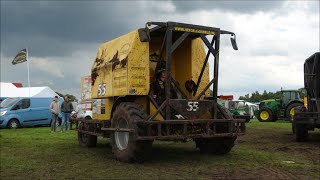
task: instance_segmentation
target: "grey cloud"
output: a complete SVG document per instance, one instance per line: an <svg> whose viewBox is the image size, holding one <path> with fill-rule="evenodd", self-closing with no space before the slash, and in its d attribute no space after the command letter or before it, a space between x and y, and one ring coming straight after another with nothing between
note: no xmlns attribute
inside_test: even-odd
<svg viewBox="0 0 320 180"><path fill-rule="evenodd" d="M23 48L28 48L28 52L33 56L37 57L60 56L71 56L74 51L83 50L87 51L91 50L95 51L101 42L83 42L79 41L61 40L56 38L34 34L30 35L26 37L21 33L18 34L6 33L6 35L1 38L1 51L4 55L9 56L15 56L18 51Z"/></svg>
<svg viewBox="0 0 320 180"><path fill-rule="evenodd" d="M98 45L108 40L112 39L144 25L145 21L182 21L188 23L200 24L209 22L198 20L205 17L194 17L199 11L208 10L206 11L218 10L216 14L225 15L224 11L233 12L230 14L249 14L254 16L257 11L271 11L274 16L284 16L290 12L290 8L294 9L298 6L283 8L283 1L265 1L261 2L249 1L204 1L194 2L166 1L176 6L176 11L166 11L167 6L157 2L141 1L136 2L120 1L92 1L88 2L82 1L38 1L21 1L11 2L1 0L1 81L22 82L27 86L27 77L26 64L11 65L12 58L19 49L28 47L31 57L46 58L60 62L64 77L58 77L35 68L31 64L31 85L40 86L49 85L52 89L64 93L78 94L80 90L80 77L89 74L92 62L96 54ZM274 91L281 88L271 82L267 83L263 78L266 73L248 73L246 65L240 66L244 63L260 63L254 60L245 62L246 56L267 56L271 55L286 56L287 48L270 47L275 43L271 42L267 45L252 43L251 35L242 32L236 28L233 17L210 17L212 25L228 30L234 31L237 35L239 51L233 52L228 35L222 38L221 45L221 78L219 92L251 92L255 90L269 90ZM235 79L238 77L226 78L230 74L250 74L250 78ZM316 2L306 8L312 12L320 13ZM222 74L231 67L233 68L229 74ZM235 61L228 61L227 56L234 57ZM304 46L310 48L310 42ZM234 67L240 68L237 72ZM79 51L85 53L79 55ZM232 82L228 84L223 81ZM284 14L279 14L280 10ZM224 69L224 65L229 66ZM244 28L244 32L248 31Z"/></svg>
<svg viewBox="0 0 320 180"><path fill-rule="evenodd" d="M12 53L18 48L28 46L34 50L34 56L49 56L53 54L62 56L71 51L77 49L69 44L78 43L101 43L126 33L131 30L132 22L136 20L137 13L137 9L134 2L122 2L102 1L86 2L80 1L74 2L70 1L66 2L61 1L53 2L25 2L21 1L15 2L1 1L1 52L5 54ZM140 24L142 27L144 24Z"/></svg>
<svg viewBox="0 0 320 180"><path fill-rule="evenodd" d="M230 11L244 13L253 13L259 11L270 11L277 8L281 8L283 4L283 1L221 1L215 0L217 1L172 1L175 5L177 9L177 11L184 12L188 11L207 10L217 9L225 11ZM212 18L216 18L218 17L214 17Z"/></svg>

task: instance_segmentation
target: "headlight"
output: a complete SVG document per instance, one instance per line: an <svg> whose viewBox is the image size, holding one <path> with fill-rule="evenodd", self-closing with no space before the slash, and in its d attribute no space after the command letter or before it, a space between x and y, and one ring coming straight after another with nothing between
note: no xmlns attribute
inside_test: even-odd
<svg viewBox="0 0 320 180"><path fill-rule="evenodd" d="M0 111L0 116L1 116L5 115L7 111Z"/></svg>

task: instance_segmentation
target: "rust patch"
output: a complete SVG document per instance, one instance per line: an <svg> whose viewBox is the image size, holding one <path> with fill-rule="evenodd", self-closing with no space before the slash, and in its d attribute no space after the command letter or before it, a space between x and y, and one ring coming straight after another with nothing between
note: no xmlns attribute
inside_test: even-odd
<svg viewBox="0 0 320 180"><path fill-rule="evenodd" d="M128 57L127 55L125 59L124 57L124 59L120 61L120 64L122 68L126 67L128 59Z"/></svg>
<svg viewBox="0 0 320 180"><path fill-rule="evenodd" d="M120 61L118 57L118 53L119 55L118 50L116 53L110 61L108 61L108 64L110 64L111 62L112 66L112 71L114 71L114 70L118 64L119 66L120 64L121 68L122 68L126 67L128 59L128 56L122 60Z"/></svg>
<svg viewBox="0 0 320 180"><path fill-rule="evenodd" d="M104 60L102 59L96 58L95 62L96 64L96 66L98 66L102 64Z"/></svg>
<svg viewBox="0 0 320 180"><path fill-rule="evenodd" d="M91 85L93 86L96 79L99 75L98 75L97 71L97 67L95 67L91 72L91 78L92 80Z"/></svg>
<svg viewBox="0 0 320 180"><path fill-rule="evenodd" d="M119 63L120 65L120 62L118 58L118 50L115 55L113 57L109 62L110 63L112 63L112 72Z"/></svg>

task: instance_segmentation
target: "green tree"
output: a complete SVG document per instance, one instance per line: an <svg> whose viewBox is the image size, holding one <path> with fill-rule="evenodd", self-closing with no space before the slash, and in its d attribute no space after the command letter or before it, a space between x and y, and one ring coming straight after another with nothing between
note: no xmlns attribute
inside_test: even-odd
<svg viewBox="0 0 320 180"><path fill-rule="evenodd" d="M272 92L267 92L265 89L261 95L258 91L253 92L251 95L247 94L244 96L240 96L239 99L251 102L259 102L263 100L270 99L280 99L282 95L281 96L281 91L278 91L274 93ZM300 88L299 91L301 92L300 95L302 99L306 94L306 92L304 88Z"/></svg>

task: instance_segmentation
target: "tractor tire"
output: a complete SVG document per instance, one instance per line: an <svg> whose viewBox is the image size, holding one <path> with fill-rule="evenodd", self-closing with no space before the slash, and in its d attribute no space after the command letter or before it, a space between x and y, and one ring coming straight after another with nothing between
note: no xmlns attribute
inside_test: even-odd
<svg viewBox="0 0 320 180"><path fill-rule="evenodd" d="M286 110L286 119L292 121L293 117L295 113L295 108L300 106L304 106L303 105L302 103L294 103L290 105L289 105Z"/></svg>
<svg viewBox="0 0 320 180"><path fill-rule="evenodd" d="M16 129L20 127L20 124L18 120L16 119L12 119L8 122L7 127L7 128L12 129Z"/></svg>
<svg viewBox="0 0 320 180"><path fill-rule="evenodd" d="M218 137L214 138L198 138L194 139L194 140L196 144L196 148L198 148L199 149L201 153L218 154L225 154L229 153L234 145L234 143L237 138L238 137ZM222 106L218 105L217 108L217 118L220 119L234 119L233 116L233 114L226 108Z"/></svg>
<svg viewBox="0 0 320 180"><path fill-rule="evenodd" d="M274 117L272 112L271 110L266 108L261 108L263 109L259 110L257 118L260 122L269 122L273 121L273 117Z"/></svg>
<svg viewBox="0 0 320 180"><path fill-rule="evenodd" d="M292 132L294 135L296 131L295 130L295 126L292 122Z"/></svg>
<svg viewBox="0 0 320 180"><path fill-rule="evenodd" d="M297 106L299 107L295 107L294 111L296 112L294 113L299 113L307 111L305 110L307 109L303 106ZM295 134L295 127L294 120L293 117L290 121L292 124L292 133Z"/></svg>
<svg viewBox="0 0 320 180"><path fill-rule="evenodd" d="M212 138L208 139L204 138L195 139L196 147L199 148L200 152L203 153L216 154L220 154L218 155L229 153L234 145L234 143L236 139L236 137L219 137L217 138Z"/></svg>
<svg viewBox="0 0 320 180"><path fill-rule="evenodd" d="M78 131L78 141L80 146L83 147L96 147L97 141L97 136L93 135L91 135ZM81 130L88 131L90 127L90 125L83 122L80 122L78 126L78 129Z"/></svg>
<svg viewBox="0 0 320 180"><path fill-rule="evenodd" d="M296 140L298 142L304 142L308 140L308 129L306 124L295 124L295 128L294 128Z"/></svg>
<svg viewBox="0 0 320 180"><path fill-rule="evenodd" d="M115 110L113 114L111 121L111 127L114 128L135 129L135 132L115 132L111 134L111 141L112 151L114 156L118 161L131 163L138 162L142 162L150 158L152 150L152 145L153 141L141 140L135 140L135 133L139 130L134 122L144 120L146 120L148 117L142 106L136 104L131 102L126 102L118 105Z"/></svg>

